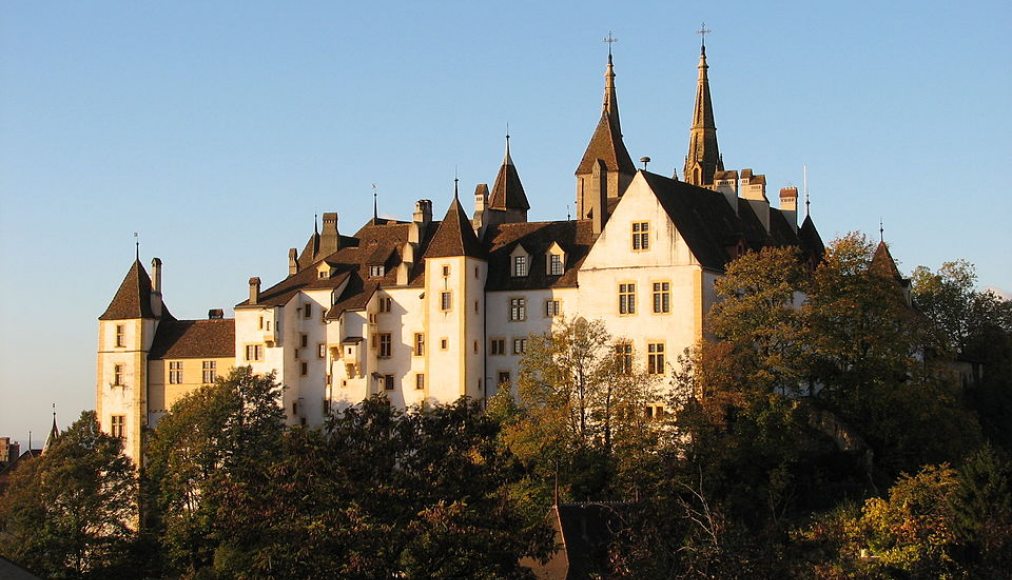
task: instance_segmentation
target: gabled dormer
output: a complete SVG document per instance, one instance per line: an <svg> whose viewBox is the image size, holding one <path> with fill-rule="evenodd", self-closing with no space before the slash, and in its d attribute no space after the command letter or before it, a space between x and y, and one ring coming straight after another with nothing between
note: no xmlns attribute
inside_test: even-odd
<svg viewBox="0 0 1012 580"><path fill-rule="evenodd" d="M564 249L556 242L552 242L545 254L546 270L546 275L551 276L560 276L565 273L566 253Z"/></svg>
<svg viewBox="0 0 1012 580"><path fill-rule="evenodd" d="M532 255L520 244L518 244L510 254L510 277L528 277L530 270Z"/></svg>
<svg viewBox="0 0 1012 580"><path fill-rule="evenodd" d="M328 279L332 277L336 272L336 268L331 264L326 261L321 261L317 266L316 270L317 272L316 279Z"/></svg>

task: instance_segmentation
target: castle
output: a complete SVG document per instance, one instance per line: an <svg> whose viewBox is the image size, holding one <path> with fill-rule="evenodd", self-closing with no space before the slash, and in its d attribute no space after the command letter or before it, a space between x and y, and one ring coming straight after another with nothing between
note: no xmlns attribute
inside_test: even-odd
<svg viewBox="0 0 1012 580"><path fill-rule="evenodd" d="M398 407L455 400L464 395L481 401L514 383L529 336L549 332L557 318L576 315L604 321L609 332L623 341L616 346L624 363L662 378L678 354L701 339L704 314L715 300L714 285L728 263L745 252L768 246L796 246L813 266L825 249L810 215L799 225L797 188L780 189L777 209L768 202L765 177L749 170L725 170L718 148L704 44L700 55L689 145L681 180L636 169L623 141L612 57L608 56L602 114L576 171L576 220L528 222L530 204L507 141L505 155L492 186L476 186L473 215L466 214L455 183L452 201L441 220L434 220L432 201L418 200L411 221L383 220L376 215L351 235L341 234L337 213L324 213L321 231L314 231L301 251L289 250L288 277L265 288L258 277L250 278L248 298L235 306L234 320L213 309L206 320L178 320L170 313L161 294L161 261L153 259L150 272L136 259L99 322L96 403L102 430L123 438L128 455L140 458L142 428L154 425L181 396L238 366L250 366L257 373L273 372L285 387L282 402L289 424L321 425L328 413L382 392Z"/></svg>

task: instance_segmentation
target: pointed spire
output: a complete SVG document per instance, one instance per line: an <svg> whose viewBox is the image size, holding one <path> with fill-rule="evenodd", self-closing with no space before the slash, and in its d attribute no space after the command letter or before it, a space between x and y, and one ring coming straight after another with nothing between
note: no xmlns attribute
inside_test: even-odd
<svg viewBox="0 0 1012 580"><path fill-rule="evenodd" d="M880 226L879 230L880 234L880 243L884 243L884 230L883 221L881 217L880 218Z"/></svg>
<svg viewBox="0 0 1012 580"><path fill-rule="evenodd" d="M486 259L486 252L477 238L469 220L460 204L458 190L459 179L454 178L454 197L447 212L431 240L425 254L426 258L461 256Z"/></svg>
<svg viewBox="0 0 1012 580"><path fill-rule="evenodd" d="M615 76L612 55L612 44L619 41L613 37L610 31L608 35L603 41L608 44L608 61L605 73L605 88L603 106L603 114L608 117L609 121L613 124L616 131L621 137L621 130L616 89L615 84Z"/></svg>
<svg viewBox="0 0 1012 580"><path fill-rule="evenodd" d="M53 417L51 429L43 447L43 452L49 449L51 445L55 443L60 436L60 432L57 423L55 402L53 403L53 409L52 413Z"/></svg>
<svg viewBox="0 0 1012 580"><path fill-rule="evenodd" d="M374 207L373 224L376 225L378 224L378 198L377 187L375 183L372 184L372 189L374 201Z"/></svg>
<svg viewBox="0 0 1012 580"><path fill-rule="evenodd" d="M503 161L495 180L489 200L489 208L495 210L519 210L525 212L529 210L530 206L520 177L511 157L510 144L510 136L507 131L505 150Z"/></svg>
<svg viewBox="0 0 1012 580"><path fill-rule="evenodd" d="M705 50L705 42L701 42L701 50L698 66L697 87L688 152L683 173L685 181L694 185L705 186L712 184L714 172L723 170L722 160L718 147L714 117L708 80L708 67ZM704 25L698 32L703 37L710 32Z"/></svg>
<svg viewBox="0 0 1012 580"><path fill-rule="evenodd" d="M581 161L576 171L576 175L590 174L598 159L603 161L608 171L623 173L633 176L636 172L635 166L622 140L617 94L614 80L615 76L610 51L605 76L605 88L604 103L601 118ZM610 36L604 40L614 42L618 41Z"/></svg>

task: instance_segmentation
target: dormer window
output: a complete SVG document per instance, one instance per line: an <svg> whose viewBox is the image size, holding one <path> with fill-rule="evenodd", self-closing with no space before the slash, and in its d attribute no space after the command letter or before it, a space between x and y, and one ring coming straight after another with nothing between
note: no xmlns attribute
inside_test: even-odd
<svg viewBox="0 0 1012 580"><path fill-rule="evenodd" d="M382 265L371 265L369 268L369 277L374 278L383 277L385 274L385 267Z"/></svg>
<svg viewBox="0 0 1012 580"><path fill-rule="evenodd" d="M550 254L549 259L548 274L552 276L561 276L564 270L563 263L563 256L558 254Z"/></svg>
<svg viewBox="0 0 1012 580"><path fill-rule="evenodd" d="M335 269L331 265L326 262L321 262L317 269L318 275L318 279L327 279L331 278L334 273Z"/></svg>
<svg viewBox="0 0 1012 580"><path fill-rule="evenodd" d="M524 255L513 256L512 269L512 276L517 277L526 277L528 274L528 256Z"/></svg>

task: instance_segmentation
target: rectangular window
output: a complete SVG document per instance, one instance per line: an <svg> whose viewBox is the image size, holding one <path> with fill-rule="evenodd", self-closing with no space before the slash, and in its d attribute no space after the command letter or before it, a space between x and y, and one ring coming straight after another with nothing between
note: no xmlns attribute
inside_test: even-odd
<svg viewBox="0 0 1012 580"><path fill-rule="evenodd" d="M389 374L384 376L383 382L385 390L394 390L394 376Z"/></svg>
<svg viewBox="0 0 1012 580"><path fill-rule="evenodd" d="M318 346L318 358L322 359L326 358L326 352L327 348L325 343L319 343Z"/></svg>
<svg viewBox="0 0 1012 580"><path fill-rule="evenodd" d="M653 282L653 313L670 313L670 282Z"/></svg>
<svg viewBox="0 0 1012 580"><path fill-rule="evenodd" d="M306 348L308 345L308 335L304 333L300 333L300 348Z"/></svg>
<svg viewBox="0 0 1012 580"><path fill-rule="evenodd" d="M381 277L385 275L385 267L382 265L371 265L369 268L369 276L374 278L377 277Z"/></svg>
<svg viewBox="0 0 1012 580"><path fill-rule="evenodd" d="M308 373L308 363L306 362L301 362L300 368L300 372L301 376L306 376Z"/></svg>
<svg viewBox="0 0 1012 580"><path fill-rule="evenodd" d="M445 265L443 266L442 267L442 276L444 277L448 277L450 272L450 267Z"/></svg>
<svg viewBox="0 0 1012 580"><path fill-rule="evenodd" d="M513 270L512 275L515 277L526 277L528 273L528 257L525 255L513 256Z"/></svg>
<svg viewBox="0 0 1012 580"><path fill-rule="evenodd" d="M521 321L526 320L526 298L512 298L510 302L510 321Z"/></svg>
<svg viewBox="0 0 1012 580"><path fill-rule="evenodd" d="M263 346L258 344L256 345L246 345L245 350L245 360L248 362L252 362L261 361L263 357Z"/></svg>
<svg viewBox="0 0 1012 580"><path fill-rule="evenodd" d="M498 374L498 384L500 388L504 388L504 387L508 388L510 385L510 373L507 371L500 371Z"/></svg>
<svg viewBox="0 0 1012 580"><path fill-rule="evenodd" d="M501 338L494 338L490 340L490 355L501 355L505 354L505 339Z"/></svg>
<svg viewBox="0 0 1012 580"><path fill-rule="evenodd" d="M632 375L632 344L627 342L621 342L616 345L616 365L618 373L624 375Z"/></svg>
<svg viewBox="0 0 1012 580"><path fill-rule="evenodd" d="M648 344L648 374L663 374L665 371L665 344L661 342L653 342Z"/></svg>
<svg viewBox="0 0 1012 580"><path fill-rule="evenodd" d="M210 384L215 382L217 376L216 369L216 361L210 360L212 361L202 361L202 382L205 384Z"/></svg>
<svg viewBox="0 0 1012 580"><path fill-rule="evenodd" d="M526 351L527 338L517 338L513 340L513 354L517 355L524 354Z"/></svg>
<svg viewBox="0 0 1012 580"><path fill-rule="evenodd" d="M451 292L447 291L441 293L441 310L445 311L449 311L452 306L452 301Z"/></svg>
<svg viewBox="0 0 1012 580"><path fill-rule="evenodd" d="M264 328L264 317L260 315L258 323L258 330L263 330Z"/></svg>
<svg viewBox="0 0 1012 580"><path fill-rule="evenodd" d="M416 390L424 390L425 386L425 375L421 373L417 373L415 376Z"/></svg>
<svg viewBox="0 0 1012 580"><path fill-rule="evenodd" d="M125 415L112 415L110 423L110 433L112 437L123 439L125 436Z"/></svg>
<svg viewBox="0 0 1012 580"><path fill-rule="evenodd" d="M124 386L123 378L124 380L124 365L120 364L115 364L114 369L113 386Z"/></svg>
<svg viewBox="0 0 1012 580"><path fill-rule="evenodd" d="M635 283L624 283L619 285L619 313L625 315L635 314L636 310L636 287Z"/></svg>
<svg viewBox="0 0 1012 580"><path fill-rule="evenodd" d="M387 333L383 333L379 335L379 358L388 358L391 356L392 342L391 334Z"/></svg>
<svg viewBox="0 0 1012 580"><path fill-rule="evenodd" d="M116 325L115 347L125 347L125 325L120 324Z"/></svg>
<svg viewBox="0 0 1012 580"><path fill-rule="evenodd" d="M312 315L312 304L306 304L304 307L304 318L306 319L310 319Z"/></svg>
<svg viewBox="0 0 1012 580"><path fill-rule="evenodd" d="M424 351L425 341L423 333L414 333L414 348L413 352L414 356L424 356Z"/></svg>
<svg viewBox="0 0 1012 580"><path fill-rule="evenodd" d="M545 316L549 318L555 317L561 315L561 302L558 300L546 300L545 305Z"/></svg>
<svg viewBox="0 0 1012 580"><path fill-rule="evenodd" d="M441 350L445 351L448 350L448 345L449 343L448 338L444 338L446 337L440 339L440 346Z"/></svg>
<svg viewBox="0 0 1012 580"><path fill-rule="evenodd" d="M647 250L649 247L649 222L634 222L632 225L632 249L635 251Z"/></svg>
<svg viewBox="0 0 1012 580"><path fill-rule="evenodd" d="M392 297L382 297L379 301L379 313L387 313L391 312L392 306Z"/></svg>
<svg viewBox="0 0 1012 580"><path fill-rule="evenodd" d="M559 276L563 274L564 267L562 260L563 256L558 254L551 254L549 261L549 275L554 276Z"/></svg>
<svg viewBox="0 0 1012 580"><path fill-rule="evenodd" d="M169 384L182 384L182 361L169 361Z"/></svg>

